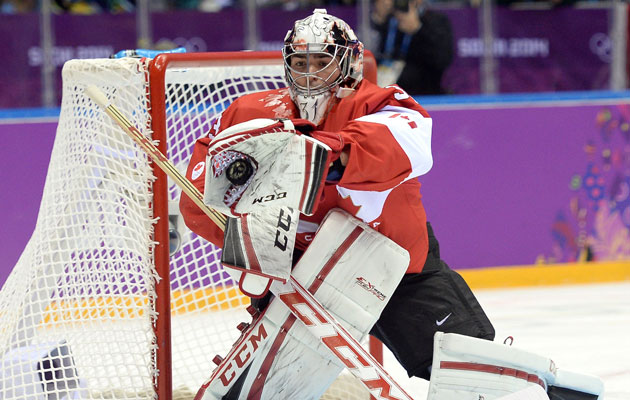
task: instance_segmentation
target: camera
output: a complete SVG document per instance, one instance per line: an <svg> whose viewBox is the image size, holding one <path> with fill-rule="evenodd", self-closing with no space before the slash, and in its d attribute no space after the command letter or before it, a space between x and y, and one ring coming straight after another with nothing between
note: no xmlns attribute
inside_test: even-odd
<svg viewBox="0 0 630 400"><path fill-rule="evenodd" d="M394 0L394 4L393 6L396 11L407 12L409 11L409 0Z"/></svg>

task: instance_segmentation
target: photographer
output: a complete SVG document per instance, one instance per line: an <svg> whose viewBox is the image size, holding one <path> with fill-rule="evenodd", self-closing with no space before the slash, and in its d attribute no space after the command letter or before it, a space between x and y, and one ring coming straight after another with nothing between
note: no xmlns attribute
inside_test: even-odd
<svg viewBox="0 0 630 400"><path fill-rule="evenodd" d="M377 42L375 53L379 67L378 73L380 86L396 83L412 95L445 94L442 84L443 74L452 62L454 49L451 25L446 15L426 8L422 0L375 0L373 11L371 18L373 27L377 34Z"/></svg>

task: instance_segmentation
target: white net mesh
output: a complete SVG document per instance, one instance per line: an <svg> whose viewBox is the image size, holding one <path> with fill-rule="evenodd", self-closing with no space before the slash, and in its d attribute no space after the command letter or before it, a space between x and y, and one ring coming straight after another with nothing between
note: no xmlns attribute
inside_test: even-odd
<svg viewBox="0 0 630 400"><path fill-rule="evenodd" d="M225 66L209 66L205 62L167 68L165 75L165 115L151 115L148 102L147 61L135 59L105 60L75 60L65 64L62 110L36 229L19 261L0 293L0 399L151 399L157 396L154 390L156 338L153 332L156 275L154 265L153 224L157 216L152 214L152 172L147 157L83 92L88 83L98 86L141 132L149 136L152 120L164 119L166 123L168 157L184 174L196 139L207 133L213 118L237 97L245 93L285 86L280 57L277 63ZM236 328L238 322L251 320L245 308L249 303L219 266L220 251L186 228L178 211L180 189L170 183L169 192L171 311L173 399L191 399L214 368L213 356L226 354L240 333ZM343 376L324 398L329 399L368 399L368 395L353 378Z"/></svg>
<svg viewBox="0 0 630 400"><path fill-rule="evenodd" d="M249 322L251 318L244 309L250 301L241 295L227 275L219 266L220 251L179 223L177 226L182 239L181 249L171 255L171 287L174 296L203 299L203 303L192 304L190 299L176 303L173 312L181 315L174 317L173 330L173 382L183 382L197 389L207 379L214 366L212 359L216 354L225 355L238 335L237 324L241 321ZM166 124L168 135L168 156L181 173L185 172L195 140L208 133L213 118L235 99L245 93L284 86L281 63L273 66L265 65L232 67L218 66L170 68L166 71ZM181 222L181 218L176 217L180 191L176 185L170 184L169 192L171 220ZM208 319L204 329L192 330L185 324L176 324L180 318L197 320ZM187 365L192 357L198 358L203 357L201 368L189 369Z"/></svg>
<svg viewBox="0 0 630 400"><path fill-rule="evenodd" d="M97 84L141 128L149 126L150 118L146 105L146 83L137 61L125 60L112 65L106 60L87 63L78 61L68 62L63 70L64 92L60 119L36 227L32 237L0 293L0 334L1 356L0 399L41 399L46 398L87 398L91 394L117 387L140 399L152 390L153 380L152 354L155 344L152 326L154 291L151 192L152 173L146 156L116 125L83 95L86 84Z"/></svg>

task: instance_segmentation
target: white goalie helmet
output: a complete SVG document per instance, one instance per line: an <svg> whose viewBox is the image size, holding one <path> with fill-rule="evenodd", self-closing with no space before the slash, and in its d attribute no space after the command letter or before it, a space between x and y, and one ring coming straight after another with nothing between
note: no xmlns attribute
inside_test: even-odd
<svg viewBox="0 0 630 400"><path fill-rule="evenodd" d="M363 77L363 46L347 23L340 19L328 14L325 9L315 9L313 14L301 20L296 21L292 29L288 31L284 41L283 53L286 78L292 98L297 105L303 118L318 124L328 111L329 102L333 95L337 97L344 97L346 93L356 87ZM315 65L310 65L314 60L318 60Z"/></svg>

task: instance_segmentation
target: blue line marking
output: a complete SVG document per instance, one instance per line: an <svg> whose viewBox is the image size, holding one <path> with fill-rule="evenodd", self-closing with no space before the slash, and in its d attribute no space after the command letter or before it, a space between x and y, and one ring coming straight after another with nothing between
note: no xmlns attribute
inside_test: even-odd
<svg viewBox="0 0 630 400"><path fill-rule="evenodd" d="M452 95L430 96L413 96L421 105L466 105L470 106L482 104L494 104L499 105L514 104L557 103L567 103L565 102L578 103L582 102L589 103L600 101L623 100L630 101L630 91L626 90L622 91L603 91L578 91L556 92L526 93L490 94L474 95Z"/></svg>
<svg viewBox="0 0 630 400"><path fill-rule="evenodd" d="M26 123L31 119L35 120L45 118L59 118L60 108L24 108L22 109L0 109L0 119L8 119L25 120Z"/></svg>
<svg viewBox="0 0 630 400"><path fill-rule="evenodd" d="M581 91L533 93L518 93L483 95L459 95L413 96L422 106L443 106L455 108L459 106L466 108L482 105L489 106L517 106L521 104L532 106L545 104L582 103L594 103L599 101L608 102L615 101L630 102L630 90L618 91ZM0 120L22 120L26 122L44 119L53 119L59 117L60 108L24 108L22 109L0 109Z"/></svg>

